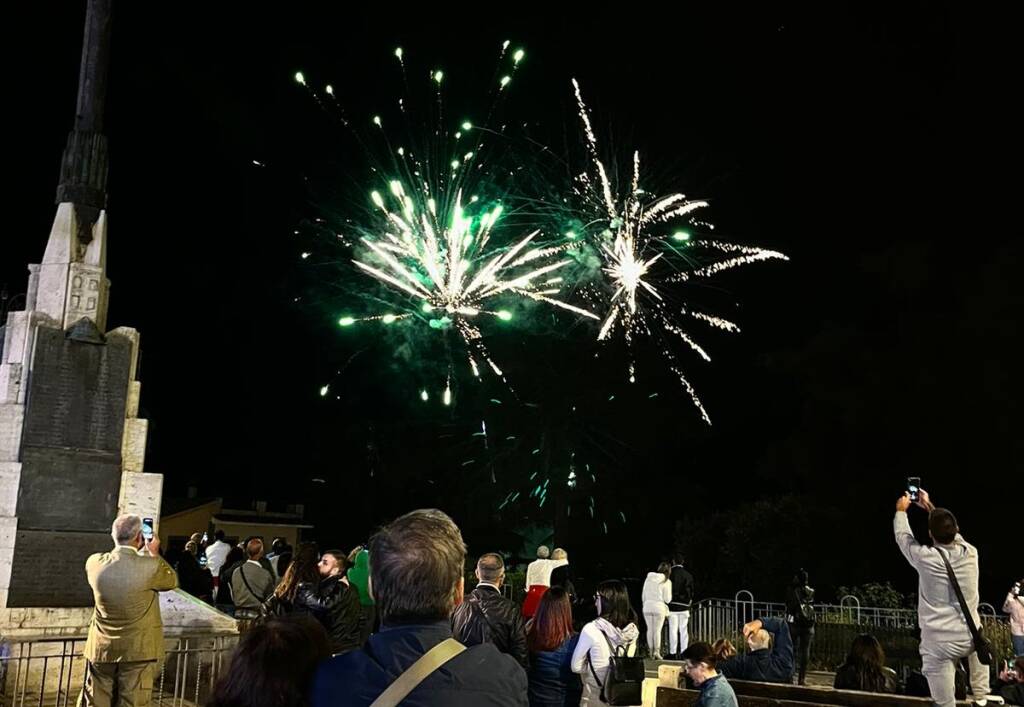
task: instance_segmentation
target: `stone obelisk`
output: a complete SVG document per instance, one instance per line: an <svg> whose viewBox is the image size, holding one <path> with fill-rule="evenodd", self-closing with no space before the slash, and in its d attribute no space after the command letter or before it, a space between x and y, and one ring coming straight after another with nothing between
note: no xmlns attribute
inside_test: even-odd
<svg viewBox="0 0 1024 707"><path fill-rule="evenodd" d="M158 520L163 476L143 472L147 422L138 418L140 383L136 380L139 334L128 326L106 331L109 285L106 272L108 151L103 125L110 48L111 0L88 0L75 120L62 160L55 219L40 263L30 265L25 311L10 312L0 331L0 625L13 607L85 607L93 602L82 568L88 554L110 548L109 526L115 515L129 511Z"/></svg>

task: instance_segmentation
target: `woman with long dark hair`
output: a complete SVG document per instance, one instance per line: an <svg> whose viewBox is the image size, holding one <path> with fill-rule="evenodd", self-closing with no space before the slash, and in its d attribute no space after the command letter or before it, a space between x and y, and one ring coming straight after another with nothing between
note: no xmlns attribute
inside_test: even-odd
<svg viewBox="0 0 1024 707"><path fill-rule="evenodd" d="M606 681L613 652L620 655L635 656L639 634L636 624L637 616L630 603L625 584L618 580L605 580L598 585L595 601L598 618L584 626L572 657L571 670L582 677L583 689L579 707L596 707L602 704L601 694L603 685Z"/></svg>
<svg viewBox="0 0 1024 707"><path fill-rule="evenodd" d="M242 635L227 672L219 679L207 707L307 707L309 703L308 694L317 666L331 655L326 632L314 618L305 616L279 617L255 625Z"/></svg>
<svg viewBox="0 0 1024 707"><path fill-rule="evenodd" d="M867 634L861 634L854 639L845 662L836 672L834 683L835 689L841 689L883 693L898 693L898 688L895 672L885 665L886 658L883 648L874 636Z"/></svg>
<svg viewBox="0 0 1024 707"><path fill-rule="evenodd" d="M304 582L316 584L320 579L318 567L319 557L318 548L316 542L305 542L299 544L298 548L288 564L284 576L276 588L272 596L266 602L267 613L271 614L282 615L291 613L295 608L294 602L299 585Z"/></svg>
<svg viewBox="0 0 1024 707"><path fill-rule="evenodd" d="M569 595L564 587L554 586L542 595L527 636L527 644L529 652L529 707L568 707L580 704L582 688L579 676L573 673L571 666L572 657L579 639L579 634L574 633Z"/></svg>

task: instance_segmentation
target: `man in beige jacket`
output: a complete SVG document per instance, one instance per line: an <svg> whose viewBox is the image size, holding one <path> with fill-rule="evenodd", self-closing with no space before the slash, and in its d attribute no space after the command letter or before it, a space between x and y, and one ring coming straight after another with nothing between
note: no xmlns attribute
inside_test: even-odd
<svg viewBox="0 0 1024 707"><path fill-rule="evenodd" d="M113 522L111 535L116 546L110 552L94 554L87 559L85 570L94 595L95 608L84 650L87 666L86 680L79 705L103 707L113 706L128 707L149 705L155 669L163 658L163 632L158 593L177 588L177 574L159 555L159 539L155 536L147 542L142 536L142 520L136 515L122 515Z"/></svg>

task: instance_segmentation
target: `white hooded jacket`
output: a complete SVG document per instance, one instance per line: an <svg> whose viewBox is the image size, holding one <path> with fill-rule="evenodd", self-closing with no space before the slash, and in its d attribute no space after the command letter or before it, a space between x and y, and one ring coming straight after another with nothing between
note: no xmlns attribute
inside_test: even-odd
<svg viewBox="0 0 1024 707"><path fill-rule="evenodd" d="M672 582L659 572L649 572L645 580L642 591L643 609L643 614L668 615L668 604L672 597Z"/></svg>
<svg viewBox="0 0 1024 707"><path fill-rule="evenodd" d="M617 628L605 619L600 618L586 624L582 631L571 661L571 671L580 675L583 685L582 707L589 705L599 705L601 689L594 677L595 672L603 685L606 679L611 657L609 642L616 651L620 646L625 648L625 655L635 656L639 631L635 624L631 623L621 629Z"/></svg>

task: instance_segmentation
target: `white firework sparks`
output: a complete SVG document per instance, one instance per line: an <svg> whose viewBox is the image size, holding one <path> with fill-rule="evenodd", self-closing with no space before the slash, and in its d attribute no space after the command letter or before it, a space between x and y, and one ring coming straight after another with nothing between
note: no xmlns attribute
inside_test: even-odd
<svg viewBox="0 0 1024 707"><path fill-rule="evenodd" d="M688 231L677 231L669 237L664 231L667 222L685 217L708 205L706 201L686 199L685 195L677 193L651 199L640 187L640 156L634 152L632 177L628 193L621 203L617 200L606 169L598 154L597 141L578 83L573 79L573 84L590 156L600 187L595 187L586 173L579 176L587 198L603 213L595 222L607 222L607 227L598 239L604 270L613 288L606 314L598 332L598 340L607 340L620 331L630 351L635 336L665 332L684 343L704 360L709 361L711 356L675 321L676 313L668 307L663 290L666 286L698 278L707 278L726 270L755 262L774 259L789 260L786 256L776 251L709 240L692 240ZM678 252L668 244L669 238L690 250L714 251L726 257L697 267L690 258L678 258L688 270L669 266L667 257ZM705 422L710 423L709 415L669 347L663 346L662 351L670 367L688 393ZM683 306L677 313L729 332L738 332L740 327L728 320ZM629 379L635 382L635 365L630 352Z"/></svg>
<svg viewBox="0 0 1024 707"><path fill-rule="evenodd" d="M500 46L499 67L491 91L492 103L482 126L466 118L448 125L442 91L451 79L440 67L429 71L429 90L434 104L422 124L406 79L406 53L399 46L393 53L401 69L407 93L397 101L405 131L399 143L392 142L387 115L373 115L367 122L373 126L374 142L384 147L384 151L369 147L357 127L345 117L333 87L325 100L311 90L312 97L354 133L367 152L385 188L369 193L375 207L366 219L346 219L345 234L336 234L344 245L358 247L351 261L357 269L385 287L385 291L358 286L362 302L372 302L373 315L340 317L337 324L347 328L364 321L388 325L404 321L416 338L443 336L447 356L444 388L439 398L446 405L452 404L456 380L451 352L464 350L473 374L479 378L482 362L504 379L503 373L482 342L486 320L513 321L515 306L528 299L597 320L597 315L560 299L561 269L573 262L565 256L566 246L553 244L532 227L515 231L502 217L501 198L516 200L520 191L501 148L487 149L485 137L504 134L506 125L494 123L499 100L510 92L512 79L526 55L524 49L511 49L507 41ZM457 345L450 348L448 334L456 333ZM432 398L425 389L419 392L423 403ZM308 88L304 76L295 79Z"/></svg>
<svg viewBox="0 0 1024 707"><path fill-rule="evenodd" d="M356 266L397 292L411 297L415 307L401 314L377 315L362 320L383 320L387 323L421 313L428 315L431 328L440 329L454 327L466 344L470 365L475 375L479 375L478 358L484 360L497 375L503 375L482 343L477 319L488 316L507 321L513 317L506 309L494 309L493 301L500 296L519 296L546 303L586 317L597 319L591 312L556 298L559 288L549 286L558 279L546 276L570 264L571 260L557 257L564 247L531 246L540 231L533 231L507 247L490 247L491 236L502 212L501 204L482 209L464 209L462 191L457 191L449 214L439 207L425 182L418 193L407 189L399 179L389 183L390 196L386 198L376 191L371 193L372 200L385 219L378 235L365 235L361 240L373 258L352 259ZM356 318L344 318L342 325L356 323Z"/></svg>

